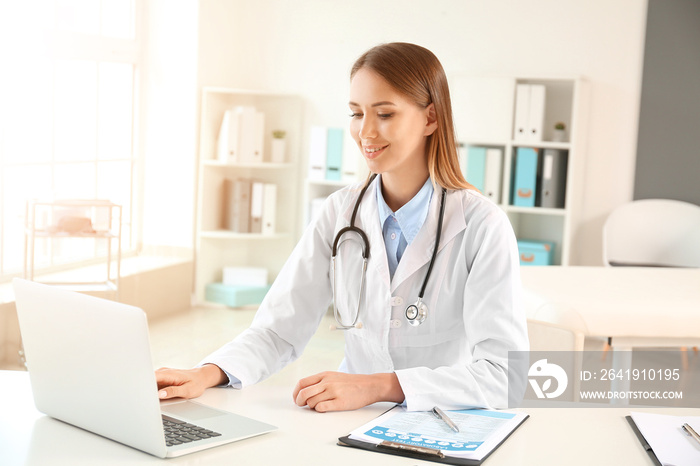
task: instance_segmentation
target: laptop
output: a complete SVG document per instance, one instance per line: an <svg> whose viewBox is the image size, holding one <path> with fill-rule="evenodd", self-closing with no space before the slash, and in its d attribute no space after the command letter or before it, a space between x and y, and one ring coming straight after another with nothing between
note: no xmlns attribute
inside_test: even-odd
<svg viewBox="0 0 700 466"><path fill-rule="evenodd" d="M161 458L178 456L274 431L274 426L188 400L161 402L157 395L157 385L151 358L146 315L140 308L26 280L13 279L20 329L35 403L38 410L54 418Z"/></svg>

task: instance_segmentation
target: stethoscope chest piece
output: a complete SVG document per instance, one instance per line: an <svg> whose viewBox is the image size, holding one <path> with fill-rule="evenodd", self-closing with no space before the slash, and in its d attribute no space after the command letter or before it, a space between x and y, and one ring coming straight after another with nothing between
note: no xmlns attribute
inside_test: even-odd
<svg viewBox="0 0 700 466"><path fill-rule="evenodd" d="M427 318L428 310L426 304L421 301L423 300L419 299L415 304L410 305L406 308L405 315L410 325L414 326L418 326L422 324Z"/></svg>

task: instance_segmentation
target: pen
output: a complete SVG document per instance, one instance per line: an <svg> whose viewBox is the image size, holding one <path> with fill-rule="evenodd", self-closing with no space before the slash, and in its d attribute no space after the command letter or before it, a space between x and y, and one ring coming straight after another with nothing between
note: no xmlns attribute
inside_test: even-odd
<svg viewBox="0 0 700 466"><path fill-rule="evenodd" d="M443 420L454 432L459 433L459 429L457 425L438 407L437 406L432 409L433 414L434 414L439 418Z"/></svg>
<svg viewBox="0 0 700 466"><path fill-rule="evenodd" d="M700 443L700 437L690 425L686 423L684 423L681 427L686 433L692 437L698 442Z"/></svg>

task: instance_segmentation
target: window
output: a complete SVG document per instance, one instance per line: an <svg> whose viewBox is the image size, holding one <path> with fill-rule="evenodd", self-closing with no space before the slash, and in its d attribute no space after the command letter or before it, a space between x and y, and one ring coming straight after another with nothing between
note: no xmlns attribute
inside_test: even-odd
<svg viewBox="0 0 700 466"><path fill-rule="evenodd" d="M140 60L139 23L139 0L25 0L0 3L0 62L7 65L0 79L0 282L22 273L24 265L24 229L26 202L30 199L107 199L122 206L122 251L136 251L139 234L135 220L137 167L136 138ZM105 247L97 242L65 241L59 246L52 239L42 239L43 244L37 243L35 269L39 271L91 261L107 253Z"/></svg>

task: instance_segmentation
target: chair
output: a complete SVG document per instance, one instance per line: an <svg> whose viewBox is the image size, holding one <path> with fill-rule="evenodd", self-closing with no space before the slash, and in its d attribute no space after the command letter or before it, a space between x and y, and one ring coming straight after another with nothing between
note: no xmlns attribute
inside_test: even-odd
<svg viewBox="0 0 700 466"><path fill-rule="evenodd" d="M582 368L582 352L584 348L585 334L586 330L575 311L563 308L551 304L547 304L536 311L537 319L528 317L527 326L531 352L570 352L572 374L579 374ZM579 401L580 381L576 376L572 379L573 387L573 401ZM546 320L536 320L541 318Z"/></svg>
<svg viewBox="0 0 700 466"><path fill-rule="evenodd" d="M678 267L700 267L700 206L676 200L651 199L630 202L615 209L608 217L603 228L603 259L606 266L655 266Z"/></svg>
<svg viewBox="0 0 700 466"><path fill-rule="evenodd" d="M682 201L662 199L650 199L630 202L615 209L606 220L603 229L603 258L605 266L695 267L700 267L700 206ZM687 367L687 355L683 347L684 355L683 365ZM604 352L610 349L611 338L604 347Z"/></svg>

